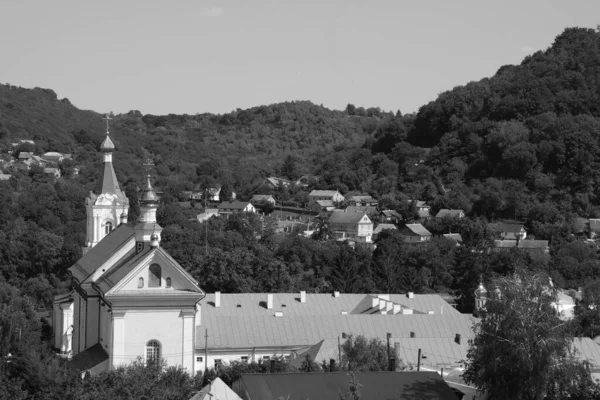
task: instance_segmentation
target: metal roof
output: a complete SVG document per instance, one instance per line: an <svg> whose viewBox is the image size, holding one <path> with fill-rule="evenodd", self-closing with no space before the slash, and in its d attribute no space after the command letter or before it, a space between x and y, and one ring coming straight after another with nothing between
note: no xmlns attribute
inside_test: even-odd
<svg viewBox="0 0 600 400"><path fill-rule="evenodd" d="M436 218L453 217L457 217L464 216L464 211L462 210L448 209L442 209L437 213Z"/></svg>
<svg viewBox="0 0 600 400"><path fill-rule="evenodd" d="M334 196L336 193L339 194L339 191L335 190L314 190L310 192L309 196Z"/></svg>
<svg viewBox="0 0 600 400"><path fill-rule="evenodd" d="M374 235L378 234L385 230L389 230L390 229L395 230L397 229L395 225L393 224L380 224L374 229L373 234Z"/></svg>
<svg viewBox="0 0 600 400"><path fill-rule="evenodd" d="M249 202L230 202L224 201L218 205L218 209L237 209L242 210L250 204Z"/></svg>
<svg viewBox="0 0 600 400"><path fill-rule="evenodd" d="M329 223L348 224L356 224L360 222L366 214L363 212L348 212L344 210L338 210L333 212L329 219ZM369 218L368 223L372 223ZM368 215L366 218L368 219Z"/></svg>
<svg viewBox="0 0 600 400"><path fill-rule="evenodd" d="M247 395L249 400L273 400L281 398L291 400L320 399L339 399L341 394L348 392L348 387L351 377L345 372L334 372L332 373L296 373L274 374L242 374L240 380L236 384L241 386ZM457 400L451 389L437 372L354 372L354 376L361 385L360 390L361 398L368 399L426 399Z"/></svg>
<svg viewBox="0 0 600 400"><path fill-rule="evenodd" d="M415 235L422 236L432 236L432 234L421 224L406 224L405 226L401 228L402 234L406 234L406 233L410 232Z"/></svg>

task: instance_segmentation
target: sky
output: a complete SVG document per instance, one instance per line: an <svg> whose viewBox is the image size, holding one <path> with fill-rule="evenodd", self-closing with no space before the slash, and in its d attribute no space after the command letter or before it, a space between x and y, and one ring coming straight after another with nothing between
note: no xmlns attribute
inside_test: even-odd
<svg viewBox="0 0 600 400"><path fill-rule="evenodd" d="M415 112L443 92L472 81L491 76L503 65L520 63L527 54L547 48L566 27L595 27L600 23L600 1L508 0L501 1L463 0L406 1L402 0L170 0L119 1L63 0L2 0L0 4L0 82L28 88L39 87L53 89L61 99L67 97L77 108L118 114L137 109L145 114L221 113L284 101L307 100L334 109L344 109L348 103L365 107L379 107L386 111Z"/></svg>

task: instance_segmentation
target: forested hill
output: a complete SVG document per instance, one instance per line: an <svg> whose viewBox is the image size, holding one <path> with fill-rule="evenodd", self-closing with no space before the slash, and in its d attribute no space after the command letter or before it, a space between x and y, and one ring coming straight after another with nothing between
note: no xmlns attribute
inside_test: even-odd
<svg viewBox="0 0 600 400"><path fill-rule="evenodd" d="M300 161L301 172L312 173L313 160L342 147L360 145L374 131L385 114L378 109L359 110L361 115L350 116L344 111L333 111L306 101L296 101L256 107L220 115L209 114L156 116L144 115L137 111L116 115L111 122L112 137L121 155L116 157L117 171L125 181L139 173L143 159L149 154L153 157L157 167L158 177L177 176L180 181L195 182L197 165L212 164L215 179L228 180L235 186L242 182L253 182L270 175L278 174L283 159L290 153ZM32 139L36 141L36 152L56 151L74 154L76 162L83 165L83 174L93 180L97 159L96 152L104 134L103 115L95 112L79 110L66 99L59 100L51 89L28 89L7 85L0 85L0 143L6 148L19 139Z"/></svg>

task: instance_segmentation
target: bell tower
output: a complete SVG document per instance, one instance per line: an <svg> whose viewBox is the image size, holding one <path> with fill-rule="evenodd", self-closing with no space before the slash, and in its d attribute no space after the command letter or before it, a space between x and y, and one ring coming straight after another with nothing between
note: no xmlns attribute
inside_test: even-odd
<svg viewBox="0 0 600 400"><path fill-rule="evenodd" d="M112 154L115 149L115 145L110 138L109 125L110 117L106 116L104 119L106 122L106 136L100 147L103 157L103 163L100 178L94 190L90 192L86 198L86 212L87 216L86 231L86 243L82 250L84 255L114 229L118 226L120 221L125 220L129 209L129 201L125 194L121 191L112 163Z"/></svg>

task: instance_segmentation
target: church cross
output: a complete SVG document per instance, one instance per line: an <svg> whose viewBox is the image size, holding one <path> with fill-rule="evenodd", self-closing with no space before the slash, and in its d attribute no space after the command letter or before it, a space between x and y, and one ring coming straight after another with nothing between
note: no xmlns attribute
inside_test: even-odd
<svg viewBox="0 0 600 400"><path fill-rule="evenodd" d="M150 174L151 169L155 167L155 165L153 161L150 157L148 157L143 164L144 168L148 177Z"/></svg>
<svg viewBox="0 0 600 400"><path fill-rule="evenodd" d="M102 119L106 121L106 133L108 136L109 132L109 121L113 119L108 115L104 115L106 116Z"/></svg>

